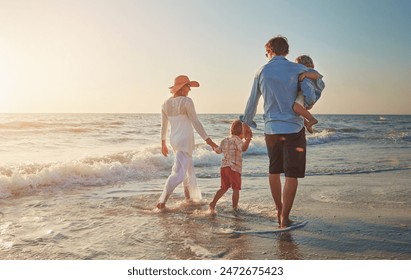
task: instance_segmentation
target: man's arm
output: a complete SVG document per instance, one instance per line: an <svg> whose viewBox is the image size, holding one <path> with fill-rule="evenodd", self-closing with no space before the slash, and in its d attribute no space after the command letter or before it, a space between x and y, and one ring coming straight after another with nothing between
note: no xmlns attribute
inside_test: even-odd
<svg viewBox="0 0 411 280"><path fill-rule="evenodd" d="M262 94L259 88L259 74L257 74L254 79L254 80L250 96L246 105L245 111L244 115L240 116L240 119L242 123L243 133L246 135L250 135L251 138L252 136L252 131L250 125L254 128L257 126L255 122L253 120L256 114L257 109L259 100Z"/></svg>
<svg viewBox="0 0 411 280"><path fill-rule="evenodd" d="M240 118L242 122L247 124L248 126L252 126L253 124L253 120L256 114L257 109L259 100L262 94L261 93L259 85L259 74L257 74L254 79L254 80L251 92L246 106L244 114L242 118Z"/></svg>

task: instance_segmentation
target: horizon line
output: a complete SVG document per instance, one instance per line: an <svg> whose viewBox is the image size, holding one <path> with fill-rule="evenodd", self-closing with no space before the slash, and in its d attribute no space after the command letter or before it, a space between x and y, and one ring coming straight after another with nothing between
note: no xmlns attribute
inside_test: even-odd
<svg viewBox="0 0 411 280"><path fill-rule="evenodd" d="M161 112L0 112L0 114L4 114L4 115L8 114L12 115L13 114L17 115L30 114L65 114L120 114L161 114ZM313 113L316 115L411 115L411 113ZM223 113L212 113L208 112L200 113L202 112L197 112L197 114L202 115L208 114L215 115L228 115L239 114L239 115L243 114L243 112L241 113L237 112ZM258 113L255 115L263 115L263 113Z"/></svg>

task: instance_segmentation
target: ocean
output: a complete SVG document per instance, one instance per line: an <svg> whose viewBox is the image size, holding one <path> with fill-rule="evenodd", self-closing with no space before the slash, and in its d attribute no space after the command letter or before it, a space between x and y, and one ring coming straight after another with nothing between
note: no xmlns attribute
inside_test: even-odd
<svg viewBox="0 0 411 280"><path fill-rule="evenodd" d="M226 195L217 206L220 212L215 219L206 214L207 204L219 186L219 170L221 155L215 154L196 133L196 149L193 155L199 187L202 191L204 201L194 205L185 204L182 188L178 187L170 200L166 213L159 213L154 208L173 163L173 152L167 157L162 156L160 146L160 114L0 114L0 259L190 259L213 258L256 258L245 253L206 247L208 240L217 231L251 225L237 225L238 219L256 224L270 223L274 216L267 180L268 162L264 139L262 115L256 115L257 127L248 151L244 153L243 172L243 189L239 207L244 209L241 218L230 212L230 193ZM306 180L322 180L336 176L347 178L363 174L379 174L388 178L411 169L411 115L316 115L319 121L313 134L307 134L307 161ZM200 114L199 118L211 138L217 143L229 134L230 123L239 115L231 114ZM401 199L401 195L410 196L406 189L390 200ZM210 237L198 237L206 231ZM160 240L165 240L163 245L156 245Z"/></svg>

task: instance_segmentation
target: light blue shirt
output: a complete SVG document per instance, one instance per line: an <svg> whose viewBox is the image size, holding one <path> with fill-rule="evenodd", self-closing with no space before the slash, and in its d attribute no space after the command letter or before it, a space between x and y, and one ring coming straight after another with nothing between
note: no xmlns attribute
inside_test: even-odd
<svg viewBox="0 0 411 280"><path fill-rule="evenodd" d="M265 125L264 134L287 134L299 132L304 127L303 117L298 116L292 109L299 88L298 75L309 70L308 68L301 64L294 63L289 61L283 56L274 56L267 64L260 68L255 77L250 96L248 100L242 120L246 123L251 126L256 113L259 100L263 95L264 103L264 114L263 116ZM314 104L316 98L313 83L308 79L304 79L300 84L300 88L305 98L305 104Z"/></svg>
<svg viewBox="0 0 411 280"><path fill-rule="evenodd" d="M325 84L322 79L323 77L319 72L311 68L309 68L308 72L314 72L321 76L316 80L312 81L314 87L316 98L315 102L316 102L320 99L323 89L324 91L325 85Z"/></svg>

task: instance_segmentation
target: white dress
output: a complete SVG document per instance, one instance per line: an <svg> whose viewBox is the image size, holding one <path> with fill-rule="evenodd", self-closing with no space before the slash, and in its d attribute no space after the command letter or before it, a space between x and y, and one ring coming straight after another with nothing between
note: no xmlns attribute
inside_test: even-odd
<svg viewBox="0 0 411 280"><path fill-rule="evenodd" d="M170 123L171 130L170 135L170 143L175 151L183 151L189 153L191 156L194 149L194 138L193 127L205 141L208 137L208 136L198 118L195 109L194 104L191 98L182 96L172 97L165 101L162 107L162 116L161 139L166 141L168 127L168 123Z"/></svg>
<svg viewBox="0 0 411 280"><path fill-rule="evenodd" d="M171 194L178 185L183 183L185 189L189 194L191 199L201 200L201 192L197 185L192 158L192 154L195 146L193 127L205 141L208 136L198 118L195 109L194 104L191 98L182 96L168 98L162 106L161 139L166 140L169 122L170 124L170 143L175 153L175 160L172 169L172 171L165 184L163 192L159 200L160 203L165 203Z"/></svg>

